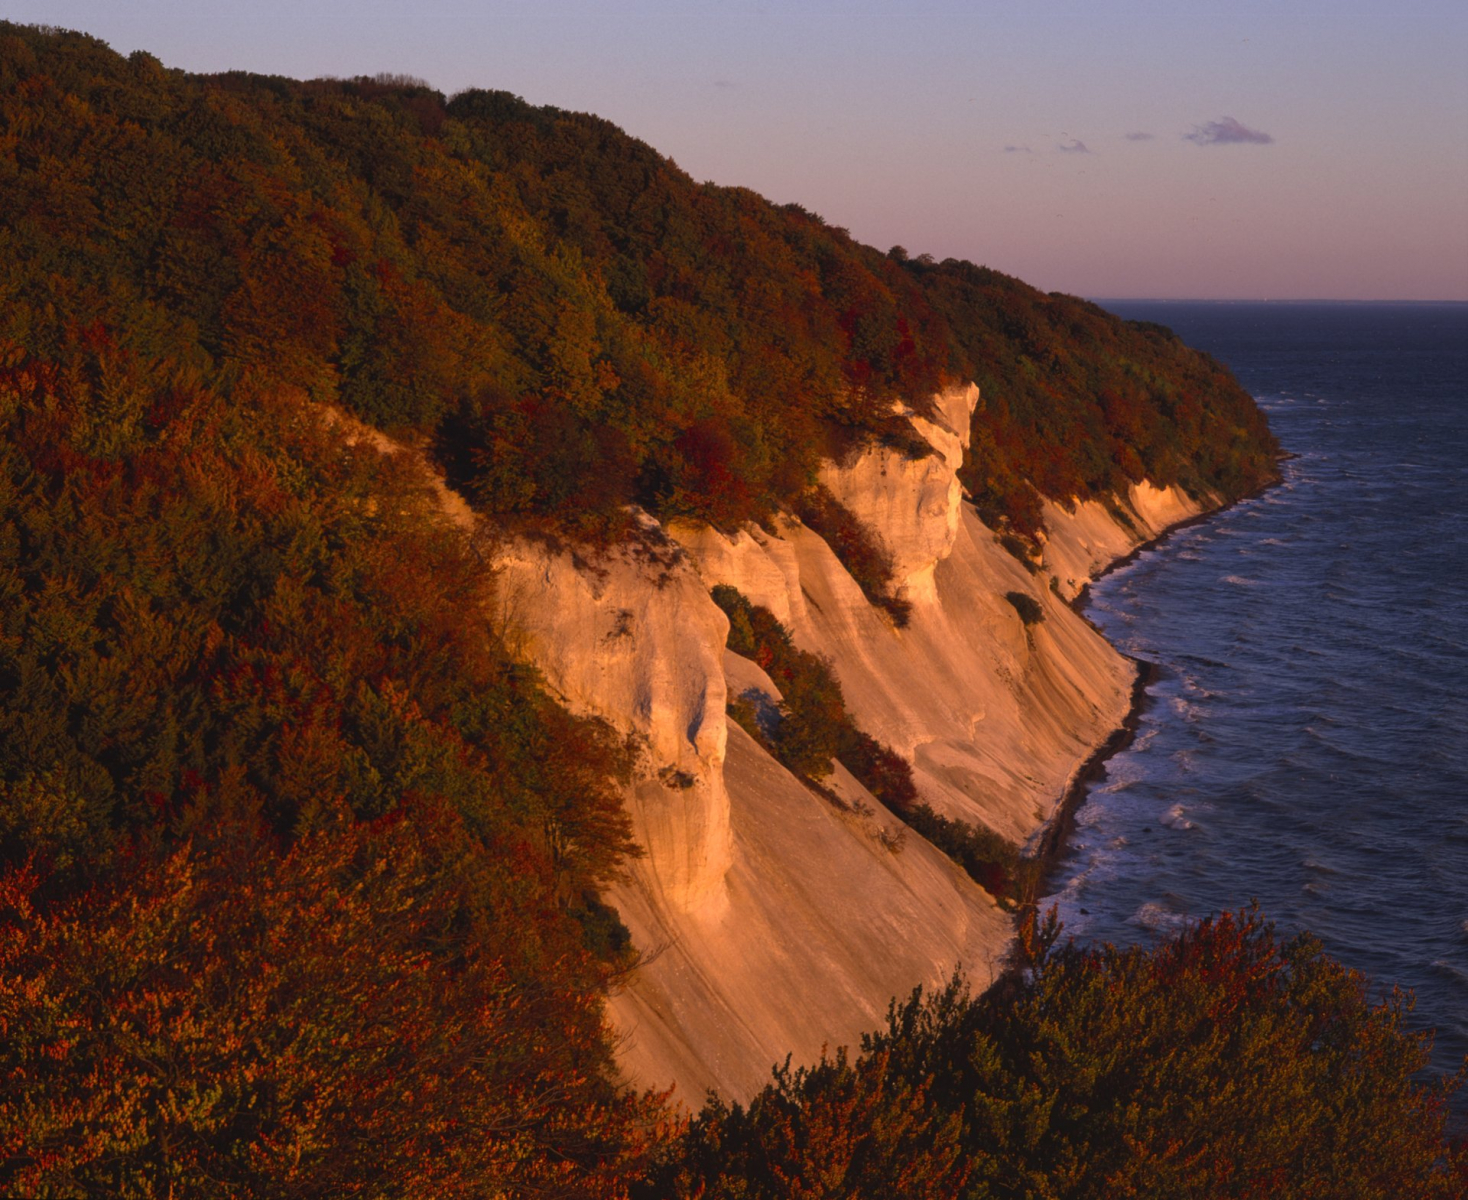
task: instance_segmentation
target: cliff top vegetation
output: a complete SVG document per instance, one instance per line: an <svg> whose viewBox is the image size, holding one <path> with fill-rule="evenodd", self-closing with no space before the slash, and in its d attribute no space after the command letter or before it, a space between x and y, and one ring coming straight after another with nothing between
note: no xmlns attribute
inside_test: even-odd
<svg viewBox="0 0 1468 1200"><path fill-rule="evenodd" d="M694 181L609 123L483 91L446 98L416 81L193 77L77 34L0 24L0 1191L25 1194L542 1196L713 1195L1090 1195L1097 1180L1142 1196L1207 1184L1215 1195L1291 1194L1277 1183L1346 1177L1359 1196L1450 1193L1440 1091L1414 1081L1421 1044L1348 973L1244 920L1148 953L1039 951L1004 1002L912 1001L859 1055L780 1075L748 1110L712 1104L690 1125L658 1098L618 1088L600 1002L627 963L622 931L597 896L634 850L617 796L629 752L600 724L570 717L484 622L463 620L492 586L472 543L443 517L415 459L349 443L322 415L335 405L426 450L487 513L577 537L615 537L626 504L728 524L796 505L821 459L875 438L921 454L892 405L922 411L935 387L971 376L986 388L964 477L991 519L1031 531L1038 492L1064 500L1142 477L1233 494L1267 476L1274 447L1260 415L1223 369L1172 338L974 266L877 253L804 211ZM814 762L829 759L836 693L792 652L812 687L787 706L796 717L826 706ZM901 803L903 770L857 736L852 761ZM749 609L751 649L790 650Z"/></svg>
<svg viewBox="0 0 1468 1200"><path fill-rule="evenodd" d="M290 388L428 444L457 484L485 510L581 536L616 536L627 503L727 525L789 506L812 483L819 460L875 438L914 444L894 405L921 412L942 383L975 378L985 391L964 480L988 517L1034 531L1039 493L1061 500L1099 493L1142 477L1232 496L1268 477L1275 447L1261 416L1224 368L1157 328L1127 324L1077 299L1049 295L970 263L878 253L796 205L774 206L748 190L699 184L649 147L594 116L529 105L508 93L472 90L450 98L403 76L305 82L237 73L191 77L141 52L125 59L87 36L0 24L0 85L7 138L0 146L0 221L8 270L0 285L0 332L42 360L65 361L84 331L100 330L142 361L186 364L222 394L242 399Z"/></svg>

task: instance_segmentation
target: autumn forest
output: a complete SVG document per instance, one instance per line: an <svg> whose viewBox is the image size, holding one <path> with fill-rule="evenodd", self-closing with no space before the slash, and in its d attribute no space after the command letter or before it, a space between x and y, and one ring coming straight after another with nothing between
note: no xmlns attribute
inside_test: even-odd
<svg viewBox="0 0 1468 1200"><path fill-rule="evenodd" d="M606 121L485 90L446 96L409 77L304 81L240 74L192 76L77 33L0 24L0 1194L59 1196L765 1197L1444 1196L1463 1194L1468 1157L1445 1139L1446 1093L1417 1074L1426 1056L1400 995L1382 1000L1307 937L1283 939L1255 912L1215 918L1152 952L1069 947L1041 914L1022 912L1015 967L995 990L895 997L887 1026L810 1068L783 1067L750 1105L628 1091L619 1083L602 1003L639 961L603 891L637 849L619 799L632 754L607 725L567 712L495 627L485 547L444 516L433 478L439 474L496 528L594 553L631 535L637 510L730 528L794 513L825 534L873 599L903 620L870 537L815 482L819 464L879 441L913 457L932 452L909 422L942 386L973 379L982 393L961 478L981 517L1023 555L1043 537L1043 503L1106 497L1140 479L1233 499L1270 481L1279 446L1229 370L1170 334L966 262L869 249L809 211L703 183ZM900 759L849 724L834 679L736 593L714 597L791 690L791 722L771 749L814 783L837 757L938 840ZM1023 869L994 852L980 881L999 896ZM377 430L415 452L388 456L348 428Z"/></svg>

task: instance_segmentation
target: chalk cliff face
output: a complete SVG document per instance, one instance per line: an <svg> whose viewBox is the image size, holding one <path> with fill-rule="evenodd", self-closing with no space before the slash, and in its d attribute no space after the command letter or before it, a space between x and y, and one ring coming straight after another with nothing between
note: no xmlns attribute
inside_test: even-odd
<svg viewBox="0 0 1468 1200"><path fill-rule="evenodd" d="M551 684L576 709L604 717L643 746L642 764L627 803L645 851L612 896L645 960L610 1007L628 1080L651 1087L675 1084L693 1106L709 1086L734 1099L752 1095L787 1052L804 1062L880 1023L890 997L943 982L960 963L977 987L986 984L1010 941L1011 921L964 873L900 822L839 766L831 782L844 807L808 789L724 716L729 693L779 695L757 666L723 650L728 623L708 595L714 584L729 584L785 622L800 646L830 659L858 726L910 758L921 795L934 807L1024 841L1050 816L1071 775L1123 718L1134 670L1050 589L1072 595L1096 569L1198 509L1182 494L1142 484L1110 510L1098 504L1051 510L1044 571L1034 575L1004 550L965 503L957 477L977 391L969 386L940 394L932 420L913 421L936 453L915 460L881 446L825 470L821 481L887 544L913 614L903 630L870 603L824 541L794 519L729 535L683 522L649 534L649 541L588 565L540 544L512 543L498 555L505 621ZM1030 594L1043 608L1044 621L1026 627L1006 593Z"/></svg>
<svg viewBox="0 0 1468 1200"><path fill-rule="evenodd" d="M588 564L544 544L519 541L503 548L496 559L503 626L520 640L515 649L535 663L573 710L602 717L636 742L640 750L637 777L626 800L646 858L638 864L638 882L651 901L671 914L723 912L727 905L727 876L732 863L729 802L725 782L726 741L724 647L729 624L685 555L674 546L634 544Z"/></svg>
<svg viewBox="0 0 1468 1200"><path fill-rule="evenodd" d="M921 604L936 599L934 575L937 564L951 554L960 526L962 489L957 476L970 435L970 420L980 394L973 384L943 392L936 397L934 418L910 417L914 430L934 448L932 456L910 460L897 450L878 446L844 464L827 464L820 480L840 501L880 535L893 556L896 583L910 601Z"/></svg>
<svg viewBox="0 0 1468 1200"><path fill-rule="evenodd" d="M1112 509L1094 500L1078 503L1071 512L1048 500L1044 501L1044 518L1048 532L1043 561L1066 599L1073 598L1090 578L1139 544L1152 539L1169 528L1198 515L1204 508L1176 486L1159 488L1145 481L1131 486Z"/></svg>

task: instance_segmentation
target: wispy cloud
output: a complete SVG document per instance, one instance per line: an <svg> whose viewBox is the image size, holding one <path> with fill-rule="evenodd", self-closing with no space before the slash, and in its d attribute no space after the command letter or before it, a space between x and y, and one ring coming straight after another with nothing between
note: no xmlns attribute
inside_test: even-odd
<svg viewBox="0 0 1468 1200"><path fill-rule="evenodd" d="M1200 145L1237 144L1249 143L1256 144L1271 144L1275 140L1268 133L1248 128L1232 117L1225 116L1218 120L1195 126L1193 132L1183 135L1184 139Z"/></svg>
<svg viewBox="0 0 1468 1200"><path fill-rule="evenodd" d="M1152 140L1156 136L1149 132L1139 131L1131 132L1124 135L1126 140L1135 142L1138 141Z"/></svg>
<svg viewBox="0 0 1468 1200"><path fill-rule="evenodd" d="M1019 145L1009 144L1004 147L1004 153L1032 153L1031 148L1027 145Z"/></svg>
<svg viewBox="0 0 1468 1200"><path fill-rule="evenodd" d="M1082 154L1091 153L1089 149L1084 143L1077 139L1072 138L1068 143L1062 143L1058 144L1057 149L1064 153L1078 153Z"/></svg>

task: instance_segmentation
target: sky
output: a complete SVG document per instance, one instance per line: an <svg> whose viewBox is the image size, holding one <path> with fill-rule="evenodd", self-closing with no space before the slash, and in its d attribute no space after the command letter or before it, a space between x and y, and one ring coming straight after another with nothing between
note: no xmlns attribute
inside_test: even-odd
<svg viewBox="0 0 1468 1200"><path fill-rule="evenodd" d="M599 114L668 155L697 179L749 187L777 202L797 202L870 244L981 262L1043 288L1097 298L1468 300L1468 5L1461 0L1165 0L912 0L841 3L830 0L254 0L0 0L5 19L85 30L125 53L144 48L170 66L204 72L234 68L302 77L400 72L422 77L448 94L470 87L506 88L532 102Z"/></svg>

